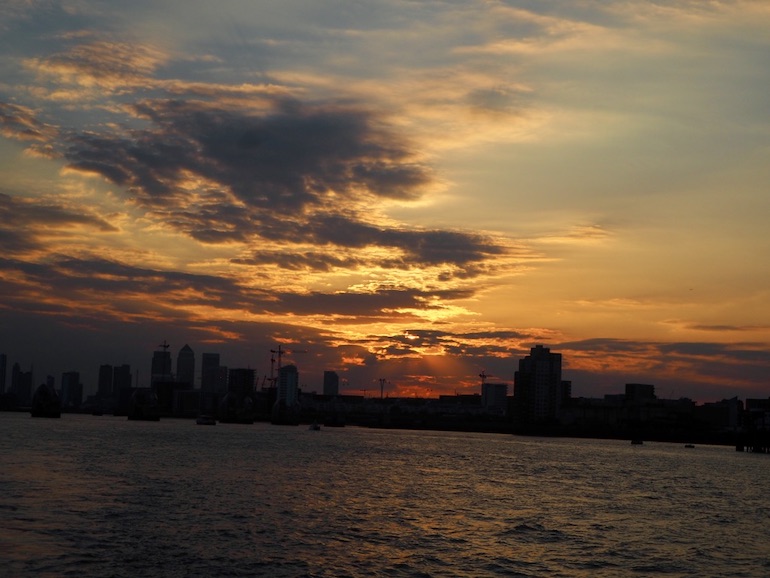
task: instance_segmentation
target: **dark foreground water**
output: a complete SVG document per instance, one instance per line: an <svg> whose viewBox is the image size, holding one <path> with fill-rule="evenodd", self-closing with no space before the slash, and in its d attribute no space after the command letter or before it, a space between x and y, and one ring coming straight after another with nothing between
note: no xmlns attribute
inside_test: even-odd
<svg viewBox="0 0 770 578"><path fill-rule="evenodd" d="M7 576L180 576L471 576L770 576L770 456L736 453L731 448L650 443L640 446L611 441L522 438L502 435L399 431L348 428L315 430L262 424L199 426L192 421L130 422L124 418L65 415L59 420L34 419L25 414L0 413L0 574Z"/></svg>

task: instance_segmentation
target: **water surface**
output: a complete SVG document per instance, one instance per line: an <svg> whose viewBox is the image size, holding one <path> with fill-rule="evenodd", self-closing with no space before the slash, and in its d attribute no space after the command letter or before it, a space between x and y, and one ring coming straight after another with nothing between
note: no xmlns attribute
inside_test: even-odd
<svg viewBox="0 0 770 578"><path fill-rule="evenodd" d="M640 447L617 441L525 438L506 435L341 428L308 429L264 424L199 426L192 421L133 422L109 416L64 415L60 420L34 419L25 414L0 413L0 574L7 576L284 576L288 577L389 576L769 576L770 568L770 456L733 452L731 448L708 446L687 449L677 444L647 443Z"/></svg>

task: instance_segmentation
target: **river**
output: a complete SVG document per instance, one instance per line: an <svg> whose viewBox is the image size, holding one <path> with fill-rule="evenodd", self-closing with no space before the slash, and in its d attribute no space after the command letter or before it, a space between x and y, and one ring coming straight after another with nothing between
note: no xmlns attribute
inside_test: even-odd
<svg viewBox="0 0 770 578"><path fill-rule="evenodd" d="M620 441L529 438L508 435L346 428L309 428L263 424L202 426L188 420L137 422L111 416L63 415L61 419L30 418L28 414L0 412L0 575L52 577L225 576L311 577L656 576L769 576L770 568L770 456L736 452L726 447L652 443L636 446Z"/></svg>

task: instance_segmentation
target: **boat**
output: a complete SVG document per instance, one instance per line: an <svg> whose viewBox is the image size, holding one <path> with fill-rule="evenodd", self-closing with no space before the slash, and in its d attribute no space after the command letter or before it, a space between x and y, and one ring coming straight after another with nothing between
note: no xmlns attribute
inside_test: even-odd
<svg viewBox="0 0 770 578"><path fill-rule="evenodd" d="M695 445L693 444L689 444L689 443L684 445L685 448L691 449L695 448Z"/></svg>
<svg viewBox="0 0 770 578"><path fill-rule="evenodd" d="M216 420L213 416L207 415L200 415L196 420L196 424L201 425L216 425Z"/></svg>
<svg viewBox="0 0 770 578"><path fill-rule="evenodd" d="M312 431L318 431L322 428L321 427L317 422L313 422L309 427L308 429Z"/></svg>
<svg viewBox="0 0 770 578"><path fill-rule="evenodd" d="M631 444L634 445L643 445L643 440L638 438L635 438L631 440Z"/></svg>

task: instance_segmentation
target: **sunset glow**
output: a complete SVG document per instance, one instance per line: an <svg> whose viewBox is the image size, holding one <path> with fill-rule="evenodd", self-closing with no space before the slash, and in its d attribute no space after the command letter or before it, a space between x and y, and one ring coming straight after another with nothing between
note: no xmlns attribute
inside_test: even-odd
<svg viewBox="0 0 770 578"><path fill-rule="evenodd" d="M621 391L626 382L653 383L662 396L701 400L770 395L770 233L770 112L767 95L770 88L770 5L763 0L724 2L526 2L515 0L416 3L380 0L357 5L339 2L60 2L11 0L0 7L0 30L5 48L0 64L0 286L0 352L34 371L36 381L76 368L91 391L100 363L127 364L148 374L152 352L161 342L221 353L222 364L270 373L270 351L282 342L308 352L294 356L303 390L320 390L323 370L337 371L351 393L379 392L378 379L386 379L388 395L477 393L482 369L495 381L511 383L518 359L537 343L563 354L565 375L577 397Z"/></svg>

